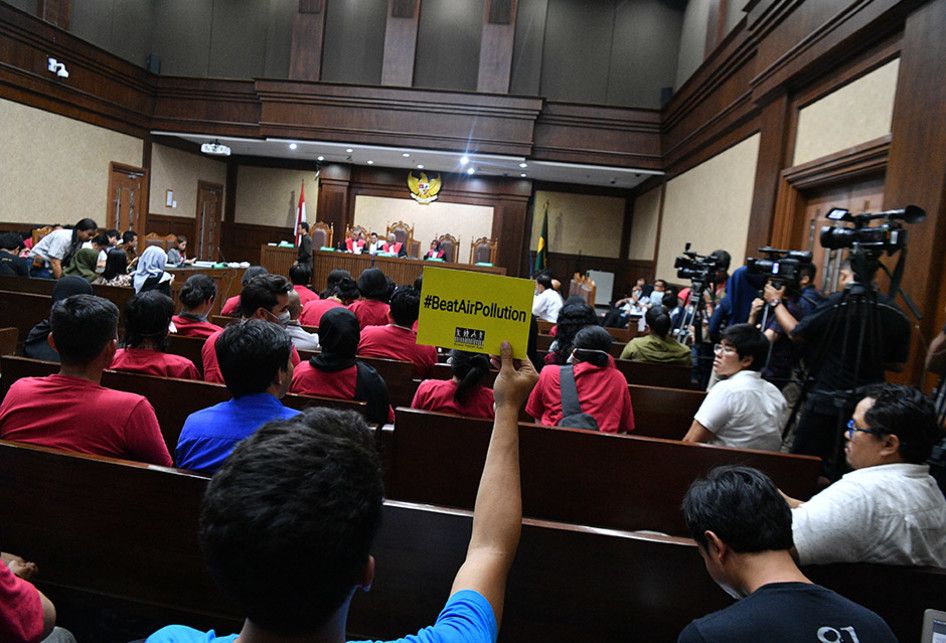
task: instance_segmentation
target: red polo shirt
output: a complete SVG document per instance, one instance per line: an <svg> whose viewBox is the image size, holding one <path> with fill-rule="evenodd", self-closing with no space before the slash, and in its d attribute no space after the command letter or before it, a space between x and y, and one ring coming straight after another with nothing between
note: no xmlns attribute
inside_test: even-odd
<svg viewBox="0 0 946 643"><path fill-rule="evenodd" d="M613 433L633 431L635 425L631 400L626 379L614 366L613 359L609 359L609 365L601 368L584 361L574 364L574 373L581 411L594 417L601 432ZM560 367L550 365L542 369L538 382L531 394L526 406L526 412L545 426L554 426L563 418L560 381Z"/></svg>
<svg viewBox="0 0 946 643"><path fill-rule="evenodd" d="M359 325L362 330L369 326L383 326L390 323L389 312L389 304L377 300L365 299L360 299L347 306L356 316L359 322Z"/></svg>
<svg viewBox="0 0 946 643"><path fill-rule="evenodd" d="M222 308L220 314L223 316L237 316L240 302L240 296L236 295L227 299Z"/></svg>
<svg viewBox="0 0 946 643"><path fill-rule="evenodd" d="M300 364L295 368L291 382L289 392L296 394L309 395L337 399L355 400L355 394L357 382L357 367L353 365L342 370L331 372L322 371L314 367L307 361ZM388 414L388 422L394 422L394 411L389 405Z"/></svg>
<svg viewBox="0 0 946 643"><path fill-rule="evenodd" d="M199 373L193 362L185 357L149 349L135 348L124 348L116 351L110 369L171 378L201 380Z"/></svg>
<svg viewBox="0 0 946 643"><path fill-rule="evenodd" d="M44 377L21 378L12 384L0 408L0 438L68 450L81 453L125 458L170 467L172 463L153 409L147 399L140 395L106 388L85 379L55 374Z"/></svg>
<svg viewBox="0 0 946 643"><path fill-rule="evenodd" d="M0 641L39 641L44 628L43 610L39 592L32 584L16 576L5 563L0 562Z"/></svg>
<svg viewBox="0 0 946 643"><path fill-rule="evenodd" d="M172 322L176 329L176 334L183 336L205 338L217 331L223 330L221 327L208 321L200 321L176 315L172 317Z"/></svg>
<svg viewBox="0 0 946 643"><path fill-rule="evenodd" d="M318 300L320 299L319 295L303 285L294 285L293 287L299 296L301 305L305 306L308 302Z"/></svg>
<svg viewBox="0 0 946 643"><path fill-rule="evenodd" d="M223 329L212 334L206 339L201 351L204 370L204 381L216 383L225 384L224 379L220 370L215 349L215 345L218 337L223 333ZM294 366L298 366L301 360L296 348L292 345L291 350L291 361Z"/></svg>
<svg viewBox="0 0 946 643"><path fill-rule="evenodd" d="M305 305L301 314L300 313L299 321L302 325L319 327L318 326L322 316L327 310L337 307L345 307L342 303L333 298L327 298L312 301Z"/></svg>
<svg viewBox="0 0 946 643"><path fill-rule="evenodd" d="M408 361L414 363L414 377L422 379L429 378L437 361L436 347L420 345L416 344L416 331L391 324L383 326L368 326L361 331L360 342L358 348L358 355Z"/></svg>
<svg viewBox="0 0 946 643"><path fill-rule="evenodd" d="M453 396L459 384L452 379L448 380L429 379L421 382L413 399L411 407L421 409L470 417L490 419L494 419L494 397L492 389L484 386L478 386L468 392L466 400L462 403L456 401Z"/></svg>

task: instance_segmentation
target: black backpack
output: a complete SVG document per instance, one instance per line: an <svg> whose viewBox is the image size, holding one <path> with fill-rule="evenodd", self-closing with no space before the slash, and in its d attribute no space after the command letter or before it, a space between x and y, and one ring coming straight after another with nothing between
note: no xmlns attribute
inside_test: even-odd
<svg viewBox="0 0 946 643"><path fill-rule="evenodd" d="M577 388L575 383L573 367L569 365L560 367L560 384L563 416L556 426L597 431L598 425L594 417L581 411Z"/></svg>

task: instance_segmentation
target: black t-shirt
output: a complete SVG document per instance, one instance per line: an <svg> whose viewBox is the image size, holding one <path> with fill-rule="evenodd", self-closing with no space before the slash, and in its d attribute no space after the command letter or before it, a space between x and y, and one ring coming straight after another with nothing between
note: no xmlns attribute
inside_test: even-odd
<svg viewBox="0 0 946 643"><path fill-rule="evenodd" d="M734 605L691 622L679 635L678 643L756 643L762 641L781 643L897 643L896 638L886 623L875 613L821 586L795 582L766 584Z"/></svg>
<svg viewBox="0 0 946 643"><path fill-rule="evenodd" d="M871 306L866 303L859 304L850 300L842 305L842 293L835 293L797 324L792 334L806 341L806 357L810 368L816 368L814 391L830 392L851 389L861 385L884 382L884 364L903 363L908 360L911 330L910 322L899 309L887 303L879 301L864 326L865 333L869 333L862 342L859 337L864 317L871 314ZM856 382L854 376L859 343L862 347L861 361ZM825 346L824 359L819 368L816 364ZM847 326L847 342L843 341Z"/></svg>
<svg viewBox="0 0 946 643"><path fill-rule="evenodd" d="M0 249L0 276L14 276L29 277L29 265L26 260Z"/></svg>

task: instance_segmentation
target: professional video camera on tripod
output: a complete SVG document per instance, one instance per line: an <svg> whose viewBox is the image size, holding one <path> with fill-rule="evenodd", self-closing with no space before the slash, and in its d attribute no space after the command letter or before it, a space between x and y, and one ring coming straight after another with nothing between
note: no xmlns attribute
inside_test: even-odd
<svg viewBox="0 0 946 643"><path fill-rule="evenodd" d="M912 301L899 289L906 258L907 231L902 224L923 221L926 213L915 205L901 209L853 215L844 209L833 209L827 216L830 220L852 224L823 226L819 241L825 249L849 249L848 256L855 279L841 291L831 296L795 326L794 335L809 347L806 357L807 377L792 416L801 408L802 413L796 428L792 452L818 455L824 459L828 476L834 479L844 472L842 437L858 397L857 388L867 384L883 382L885 369L903 365L908 356L911 326L904 314L894 306L895 295L900 294L915 316L920 319L920 313ZM880 296L874 279L879 268L889 276L891 284L886 296ZM892 273L879 261L883 255L892 256L900 252L897 265ZM878 220L882 223L872 227L870 223Z"/></svg>

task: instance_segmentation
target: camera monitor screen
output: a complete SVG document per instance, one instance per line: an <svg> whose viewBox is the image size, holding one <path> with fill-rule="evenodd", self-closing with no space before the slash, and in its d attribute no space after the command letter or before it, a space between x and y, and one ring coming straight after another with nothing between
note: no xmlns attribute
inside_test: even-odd
<svg viewBox="0 0 946 643"><path fill-rule="evenodd" d="M946 612L931 609L927 609L924 614L923 633L921 639L921 643L946 643Z"/></svg>
<svg viewBox="0 0 946 643"><path fill-rule="evenodd" d="M842 208L833 208L826 214L826 218L837 221L838 220L844 220L845 216L849 214L849 210Z"/></svg>

